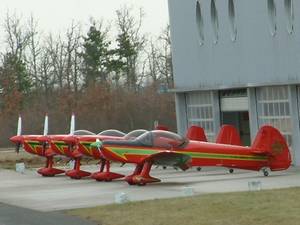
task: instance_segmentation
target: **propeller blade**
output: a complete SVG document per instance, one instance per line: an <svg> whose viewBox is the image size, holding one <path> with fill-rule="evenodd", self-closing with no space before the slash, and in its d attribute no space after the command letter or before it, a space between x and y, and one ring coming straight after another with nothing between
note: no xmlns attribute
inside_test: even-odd
<svg viewBox="0 0 300 225"><path fill-rule="evenodd" d="M70 134L73 135L75 131L75 115L76 114L72 113L70 127Z"/></svg>
<svg viewBox="0 0 300 225"><path fill-rule="evenodd" d="M44 136L48 135L48 116L46 113L44 123L44 130L43 134Z"/></svg>
<svg viewBox="0 0 300 225"><path fill-rule="evenodd" d="M17 136L20 136L22 132L22 121L21 114L18 119L17 132Z"/></svg>

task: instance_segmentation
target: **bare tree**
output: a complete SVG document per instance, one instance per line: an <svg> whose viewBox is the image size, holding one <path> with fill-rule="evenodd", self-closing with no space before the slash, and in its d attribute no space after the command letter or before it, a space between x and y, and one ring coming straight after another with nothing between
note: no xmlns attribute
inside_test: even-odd
<svg viewBox="0 0 300 225"><path fill-rule="evenodd" d="M160 52L158 56L158 60L157 60L159 72L160 72L161 76L166 83L168 87L173 87L173 80L174 82L173 73L172 58L171 47L170 28L168 24L165 29L162 32L158 39Z"/></svg>
<svg viewBox="0 0 300 225"><path fill-rule="evenodd" d="M66 62L65 63L64 50L64 43L59 35L56 41L53 36L50 34L46 40L46 45L47 51L51 58L51 63L53 67L53 72L57 82L56 83L59 88L62 89L64 85L64 70Z"/></svg>
<svg viewBox="0 0 300 225"><path fill-rule="evenodd" d="M66 84L68 89L71 90L73 85L73 88L76 94L78 92L79 80L79 66L80 60L79 53L81 46L80 40L81 36L81 32L79 23L75 25L72 21L72 23L69 29L67 30L66 35L66 42L64 48L65 56L66 60L65 70Z"/></svg>
<svg viewBox="0 0 300 225"><path fill-rule="evenodd" d="M118 33L117 42L118 47L116 52L119 58L122 63L122 67L123 75L126 81L127 87L132 90L136 90L137 86L138 76L138 69L139 57L145 45L146 39L145 35L141 34L141 29L143 21L144 13L142 9L139 10L139 15L137 18L132 15L132 8L127 8L129 7L125 6L120 9L116 11L117 17L116 24L118 29Z"/></svg>
<svg viewBox="0 0 300 225"><path fill-rule="evenodd" d="M20 59L22 59L24 50L28 46L30 39L31 34L30 33L24 24L21 23L21 17L17 16L16 13L15 13L11 15L7 11L6 16L4 22L4 29L6 38L5 42L7 43L7 52L8 52L14 55Z"/></svg>
<svg viewBox="0 0 300 225"><path fill-rule="evenodd" d="M28 68L28 70L33 80L33 84L36 90L40 87L40 83L38 67L39 62L42 49L40 42L40 34L38 30L38 22L34 19L32 15L31 16L28 23L29 25L29 41L28 46L29 50L27 54L26 55L26 60Z"/></svg>

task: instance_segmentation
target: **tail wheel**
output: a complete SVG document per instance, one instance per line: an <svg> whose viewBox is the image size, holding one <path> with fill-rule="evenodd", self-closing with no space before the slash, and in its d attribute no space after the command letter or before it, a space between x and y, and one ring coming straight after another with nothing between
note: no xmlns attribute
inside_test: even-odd
<svg viewBox="0 0 300 225"><path fill-rule="evenodd" d="M267 176L265 177L269 176L269 172L268 171L265 171L263 172L264 176Z"/></svg>
<svg viewBox="0 0 300 225"><path fill-rule="evenodd" d="M265 168L267 167L261 169L261 171L262 171L264 176L266 177L269 176L270 172L270 168Z"/></svg>
<svg viewBox="0 0 300 225"><path fill-rule="evenodd" d="M269 176L269 171L267 169L263 169L263 174L265 177Z"/></svg>

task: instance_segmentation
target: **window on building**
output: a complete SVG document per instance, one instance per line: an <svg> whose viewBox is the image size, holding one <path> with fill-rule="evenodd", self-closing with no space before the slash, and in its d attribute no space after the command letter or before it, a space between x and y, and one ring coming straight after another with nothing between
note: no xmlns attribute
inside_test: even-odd
<svg viewBox="0 0 300 225"><path fill-rule="evenodd" d="M214 43L217 44L219 36L219 27L218 14L216 6L215 0L211 0L211 17L212 27L214 38Z"/></svg>
<svg viewBox="0 0 300 225"><path fill-rule="evenodd" d="M234 41L236 40L237 33L237 29L235 21L235 11L234 0L228 0L228 10L230 26L231 34L231 40Z"/></svg>
<svg viewBox="0 0 300 225"><path fill-rule="evenodd" d="M267 124L271 125L279 129L286 139L290 147L291 146L292 140L292 128L290 107L289 94L287 86L275 86L271 87L265 87L257 88L256 92L257 96L258 121L260 126Z"/></svg>
<svg viewBox="0 0 300 225"><path fill-rule="evenodd" d="M285 0L284 2L286 14L287 22L287 31L291 34L293 33L294 27L294 15L293 0Z"/></svg>
<svg viewBox="0 0 300 225"><path fill-rule="evenodd" d="M196 7L196 21L199 37L199 41L200 45L203 45L204 43L204 26L202 14L201 9L201 5L200 0L197 0Z"/></svg>
<svg viewBox="0 0 300 225"><path fill-rule="evenodd" d="M215 137L214 123L213 102L213 93L210 91L203 91L201 92L197 92L187 93L186 96L186 102L188 126L189 127L193 125L199 126L203 128L209 141L214 141Z"/></svg>
<svg viewBox="0 0 300 225"><path fill-rule="evenodd" d="M276 16L276 6L274 0L267 0L267 4L269 17L270 31L271 35L274 36L275 36L277 31Z"/></svg>

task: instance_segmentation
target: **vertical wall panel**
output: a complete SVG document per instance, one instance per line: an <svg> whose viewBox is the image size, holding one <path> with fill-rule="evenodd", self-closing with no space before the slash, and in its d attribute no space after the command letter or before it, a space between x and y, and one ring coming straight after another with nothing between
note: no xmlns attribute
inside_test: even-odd
<svg viewBox="0 0 300 225"><path fill-rule="evenodd" d="M292 143L292 122L291 117L290 106L289 91L288 86L273 86L271 87L261 87L256 89L257 99L258 120L259 126L266 124L268 124L278 128L285 137L290 147Z"/></svg>
<svg viewBox="0 0 300 225"><path fill-rule="evenodd" d="M204 129L206 134L209 141L213 141L215 138L215 132L214 103L214 99L213 92L211 91L203 91L201 92L191 92L186 94L186 101L187 117L187 121L188 127L194 125L200 126Z"/></svg>

